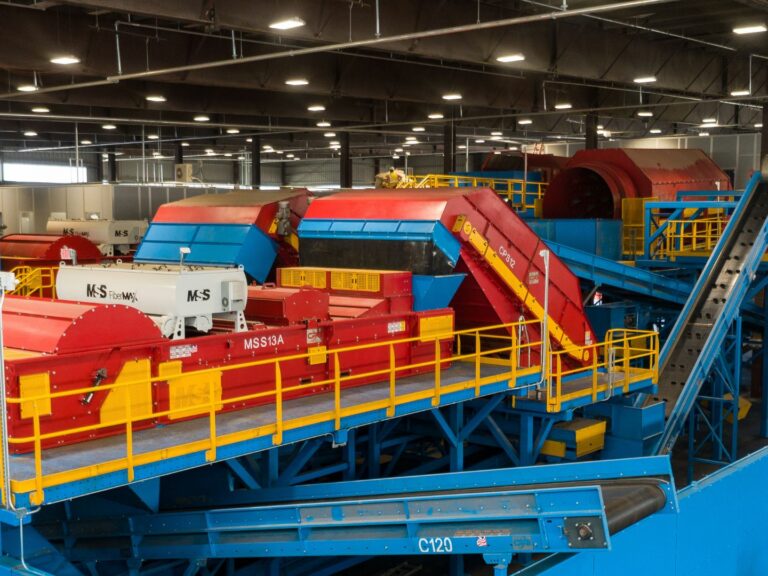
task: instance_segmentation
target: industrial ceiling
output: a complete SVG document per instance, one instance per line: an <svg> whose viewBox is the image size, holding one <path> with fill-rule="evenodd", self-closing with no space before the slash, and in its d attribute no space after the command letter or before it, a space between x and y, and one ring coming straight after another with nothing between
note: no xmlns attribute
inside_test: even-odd
<svg viewBox="0 0 768 576"><path fill-rule="evenodd" d="M642 0L603 2L592 0L250 0L8 0L0 3L0 66L5 77L0 116L0 144L4 150L66 149L77 144L84 153L113 149L134 153L142 141L154 150L170 154L183 141L191 154L213 149L218 153L248 150L253 136L276 152L301 157L330 157L341 132L349 132L352 155L391 155L411 137L413 153L441 152L445 125L453 125L458 144L480 151L562 139L583 139L585 112L596 112L602 139L754 131L761 125L766 83L766 0ZM738 33L753 26L756 33Z"/></svg>

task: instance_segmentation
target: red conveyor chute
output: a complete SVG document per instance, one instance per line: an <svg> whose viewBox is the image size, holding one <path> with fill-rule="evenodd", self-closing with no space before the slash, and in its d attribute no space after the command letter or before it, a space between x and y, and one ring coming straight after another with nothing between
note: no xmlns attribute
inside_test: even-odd
<svg viewBox="0 0 768 576"><path fill-rule="evenodd" d="M140 344L162 341L162 335L153 321L135 308L121 305L102 305L11 296L7 296L2 310L4 346L14 349L50 354L62 354L100 349L118 348Z"/></svg>
<svg viewBox="0 0 768 576"><path fill-rule="evenodd" d="M622 198L656 198L660 200L674 200L678 191L693 190L730 190L732 186L728 177L703 151L695 149L603 149L578 151L568 162L566 166L552 181L543 199L543 217L548 218L621 218Z"/></svg>
<svg viewBox="0 0 768 576"><path fill-rule="evenodd" d="M534 317L528 302L524 302L489 264L464 234L453 229L461 216L487 240L490 247L500 256L537 302L544 303L545 270L540 251L548 247L491 189L455 188L442 189L345 191L313 201L305 215L306 219L426 221L440 221L461 243L460 259L454 271L466 273L466 277L450 306L455 310L457 327L471 327L513 322ZM550 253L549 317L560 327L571 342L578 346L593 343L593 332L584 312L578 279L556 255ZM527 326L527 337L532 342L540 341L540 327L536 322ZM531 361L538 362L538 349L531 351Z"/></svg>

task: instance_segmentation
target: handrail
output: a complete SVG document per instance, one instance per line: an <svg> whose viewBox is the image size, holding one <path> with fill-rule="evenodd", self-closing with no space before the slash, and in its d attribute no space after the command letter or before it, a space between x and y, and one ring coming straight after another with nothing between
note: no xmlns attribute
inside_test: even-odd
<svg viewBox="0 0 768 576"><path fill-rule="evenodd" d="M16 289L10 294L22 296L36 296L41 297L46 296L55 298L56 294L56 277L58 270L58 266L44 267L34 267L25 265L21 265L10 269L15 275L18 283Z"/></svg>
<svg viewBox="0 0 768 576"><path fill-rule="evenodd" d="M425 338L417 337L347 346L326 351L332 367L329 379L286 385L282 377L282 369L286 362L298 360L308 361L313 351L245 362L233 365L192 370L178 374L140 378L67 390L6 398L9 405L29 405L32 415L32 435L9 437L8 442L13 445L32 445L35 472L32 480L12 480L12 495L2 494L4 505L15 492L30 492L31 504L38 505L44 501L44 488L72 480L90 477L94 467L47 474L43 472L43 442L58 438L105 429L123 428L125 455L99 464L100 469L114 471L125 470L129 482L135 478L134 471L137 466L160 461L174 455L182 455L204 450L208 461L215 460L217 449L225 445L271 435L273 446L282 443L284 431L301 426L304 420L332 422L334 431L341 429L345 417L376 409L386 409L389 416L394 416L398 406L416 399L430 399L433 405L439 405L442 396L461 390L473 390L475 397L482 395L482 386L507 380L510 388L516 388L518 375L536 375L541 373L541 365L520 366L518 360L523 349L538 349L540 342L519 342L516 335L521 326L540 323L534 320L461 330L451 330ZM150 414L134 414L129 401L125 403L125 413L121 419L42 433L40 405L51 406L54 399L93 393L103 394L117 389L168 381L183 377L217 374L258 366L271 366L274 371L274 386L268 390L226 398L216 395L215 378L206 378L208 388L205 400L163 410L150 409ZM208 418L209 430L206 438L150 452L134 453L135 424L165 417L187 418L191 415ZM608 346L625 350L625 385L640 378L657 377L658 338L655 332L627 331L610 332L605 344L587 346L595 351ZM222 435L217 431L216 418L226 405L257 401L274 402L275 422ZM578 395L562 393L563 379L584 372L605 370L606 362L594 360L590 368L564 369L563 351L551 352L550 373L556 367L558 373L546 375L556 380L556 390L547 389L545 401L548 408L559 408L563 402L576 397L596 396L595 386L582 390ZM297 392L323 388L333 395L333 409L287 421L283 413L284 400ZM390 384L387 398L346 407L341 404L342 391L350 384L370 382L372 378ZM376 349L386 350L390 361L385 366L359 373L343 372L344 353ZM418 392L398 395L397 377L415 370L434 372L433 387ZM396 345L417 342L435 346L430 359L398 365L394 350ZM441 376L447 366L456 361L475 365L473 378L457 383L448 383ZM482 365L503 366L506 370L483 376ZM450 339L456 342L453 353L445 354L440 344ZM474 342L473 350L462 349L463 336ZM649 357L645 368L635 364Z"/></svg>
<svg viewBox="0 0 768 576"><path fill-rule="evenodd" d="M535 202L543 197L548 187L548 183L514 178L506 178L471 176L436 174L429 174L425 175L408 175L398 184L398 188L423 188L460 187L485 187L490 188L506 199L514 209L522 211L535 209Z"/></svg>

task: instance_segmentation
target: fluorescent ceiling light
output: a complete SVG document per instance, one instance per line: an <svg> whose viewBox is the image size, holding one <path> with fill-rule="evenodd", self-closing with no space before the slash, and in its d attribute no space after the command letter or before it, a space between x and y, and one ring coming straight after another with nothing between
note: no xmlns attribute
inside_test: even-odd
<svg viewBox="0 0 768 576"><path fill-rule="evenodd" d="M497 61L503 63L507 63L523 61L525 60L525 56L521 53L514 53L502 55L496 58Z"/></svg>
<svg viewBox="0 0 768 576"><path fill-rule="evenodd" d="M287 80L286 79L285 84L291 86L305 86L309 84L309 81L303 78L292 78Z"/></svg>
<svg viewBox="0 0 768 576"><path fill-rule="evenodd" d="M653 113L652 111L648 111L642 110L644 111L639 111L637 112L637 116L642 117L653 117Z"/></svg>
<svg viewBox="0 0 768 576"><path fill-rule="evenodd" d="M744 96L748 96L751 94L750 90L745 89L743 90L734 90L730 92L731 96L737 97Z"/></svg>
<svg viewBox="0 0 768 576"><path fill-rule="evenodd" d="M316 105L312 105L308 106L307 110L311 112L321 112L326 110L325 106L318 104L314 104Z"/></svg>
<svg viewBox="0 0 768 576"><path fill-rule="evenodd" d="M424 132L425 130L425 128L420 126L416 126L412 127L412 129L413 132Z"/></svg>
<svg viewBox="0 0 768 576"><path fill-rule="evenodd" d="M417 137L413 136L408 136L404 139L407 141L416 141L417 139Z"/></svg>
<svg viewBox="0 0 768 576"><path fill-rule="evenodd" d="M240 132L240 130L236 128L230 128L226 130L227 135L228 134L239 134Z"/></svg>
<svg viewBox="0 0 768 576"><path fill-rule="evenodd" d="M153 151L152 154L153 156L157 157L161 156L161 152L157 151Z"/></svg>
<svg viewBox="0 0 768 576"><path fill-rule="evenodd" d="M336 136L336 133L334 132L326 132L325 134L324 132L324 137L328 138L332 138Z"/></svg>
<svg viewBox="0 0 768 576"><path fill-rule="evenodd" d="M395 160L399 159L401 157L397 154L395 154L391 157Z"/></svg>
<svg viewBox="0 0 768 576"><path fill-rule="evenodd" d="M198 115L194 116L194 121L199 122L208 122L210 119L210 117L206 115Z"/></svg>
<svg viewBox="0 0 768 576"><path fill-rule="evenodd" d="M704 118L701 122L707 124L712 123L716 123L718 119L714 118L710 117L711 118Z"/></svg>
<svg viewBox="0 0 768 576"><path fill-rule="evenodd" d="M147 137L147 139L152 140L157 140L159 139L159 135L157 134L148 134Z"/></svg>
<svg viewBox="0 0 768 576"><path fill-rule="evenodd" d="M38 87L32 84L25 84L23 85L19 85L17 88L18 91L23 92L34 92L38 90Z"/></svg>
<svg viewBox="0 0 768 576"><path fill-rule="evenodd" d="M500 155L501 153L501 151L496 150L492 153L495 155Z"/></svg>
<svg viewBox="0 0 768 576"><path fill-rule="evenodd" d="M475 139L475 143L480 144L482 144L486 142L484 139Z"/></svg>
<svg viewBox="0 0 768 576"><path fill-rule="evenodd" d="M279 155L281 155L285 152L281 150L275 150L274 152Z"/></svg>
<svg viewBox="0 0 768 576"><path fill-rule="evenodd" d="M756 24L754 25L749 25L738 27L733 28L733 33L740 35L758 33L765 33L768 29L765 25L761 24Z"/></svg>
<svg viewBox="0 0 768 576"><path fill-rule="evenodd" d="M516 146L512 146L507 149L510 151L517 151L518 149L518 147Z"/></svg>
<svg viewBox="0 0 768 576"><path fill-rule="evenodd" d="M559 103L555 105L555 109L560 110L565 110L570 109L572 108L572 104L568 103Z"/></svg>
<svg viewBox="0 0 768 576"><path fill-rule="evenodd" d="M753 126L756 128L763 128L763 123L757 123Z"/></svg>
<svg viewBox="0 0 768 576"><path fill-rule="evenodd" d="M651 129L650 132L652 134L658 134L662 133L662 130L657 128L653 129Z"/></svg>
<svg viewBox="0 0 768 576"><path fill-rule="evenodd" d="M445 116L441 113L438 112L434 113L430 113L428 116L429 119L443 119L444 117Z"/></svg>
<svg viewBox="0 0 768 576"><path fill-rule="evenodd" d="M287 155L286 153L286 158L293 158L296 156L292 153L288 153Z"/></svg>
<svg viewBox="0 0 768 576"><path fill-rule="evenodd" d="M403 152L403 148L399 147L397 148L396 148L393 150L397 153Z"/></svg>
<svg viewBox="0 0 768 576"><path fill-rule="evenodd" d="M703 128L711 128L716 127L719 125L715 122L705 122L701 124L702 129Z"/></svg>
<svg viewBox="0 0 768 576"><path fill-rule="evenodd" d="M707 137L711 135L710 134L709 132L701 132L700 131L699 136L703 137Z"/></svg>
<svg viewBox="0 0 768 576"><path fill-rule="evenodd" d="M291 17L286 19L274 22L269 24L269 28L279 30L288 30L297 28L305 26L305 21L298 17Z"/></svg>
<svg viewBox="0 0 768 576"><path fill-rule="evenodd" d="M454 101L461 100L463 96L459 93L447 93L442 96L443 99L447 101Z"/></svg>
<svg viewBox="0 0 768 576"><path fill-rule="evenodd" d="M181 146L184 147L188 147L190 146L189 142L181 142Z"/></svg>
<svg viewBox="0 0 768 576"><path fill-rule="evenodd" d="M80 141L81 146L82 145L88 145L92 144L92 141L87 139L84 139Z"/></svg>
<svg viewBox="0 0 768 576"><path fill-rule="evenodd" d="M330 145L335 146L340 146L340 143L341 142L333 140L335 141L330 141Z"/></svg>
<svg viewBox="0 0 768 576"><path fill-rule="evenodd" d="M48 113L50 112L49 108L42 106L38 106L33 108L30 110L34 113L42 113L40 114Z"/></svg>
<svg viewBox="0 0 768 576"><path fill-rule="evenodd" d="M322 127L322 128L331 126L331 123L327 121L320 121L316 123L317 128L318 127Z"/></svg>
<svg viewBox="0 0 768 576"><path fill-rule="evenodd" d="M76 64L80 62L80 58L70 54L65 55L61 55L51 58L50 62L54 64L63 65L69 65Z"/></svg>
<svg viewBox="0 0 768 576"><path fill-rule="evenodd" d="M494 131L490 133L492 134L490 135L495 136L502 136L503 133L499 131Z"/></svg>
<svg viewBox="0 0 768 576"><path fill-rule="evenodd" d="M457 148L460 149L465 149L468 147L465 145L458 145Z"/></svg>
<svg viewBox="0 0 768 576"><path fill-rule="evenodd" d="M112 124L104 124L103 126L102 124L102 129L107 130L114 130L117 128L116 125Z"/></svg>
<svg viewBox="0 0 768 576"><path fill-rule="evenodd" d="M23 132L24 136L30 137L34 137L38 134L34 131L28 130L28 131Z"/></svg>
<svg viewBox="0 0 768 576"><path fill-rule="evenodd" d="M598 130L602 130L604 129L604 125L600 124L598 124L597 127Z"/></svg>
<svg viewBox="0 0 768 576"><path fill-rule="evenodd" d="M166 98L162 95L156 94L152 95L145 96L147 101L159 103L166 102Z"/></svg>
<svg viewBox="0 0 768 576"><path fill-rule="evenodd" d="M638 84L642 84L653 83L657 81L657 78L654 76L643 76L641 77L636 77L633 81Z"/></svg>
<svg viewBox="0 0 768 576"><path fill-rule="evenodd" d="M534 120L528 119L521 119L517 121L518 125L531 125L533 121Z"/></svg>
<svg viewBox="0 0 768 576"><path fill-rule="evenodd" d="M225 153L225 155L224 153L225 157L232 157L233 154L231 153Z"/></svg>

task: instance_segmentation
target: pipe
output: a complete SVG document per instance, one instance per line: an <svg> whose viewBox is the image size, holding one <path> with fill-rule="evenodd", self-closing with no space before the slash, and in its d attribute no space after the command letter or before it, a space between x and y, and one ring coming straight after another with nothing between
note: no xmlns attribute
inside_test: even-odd
<svg viewBox="0 0 768 576"><path fill-rule="evenodd" d="M113 83L124 80L144 78L216 68L238 64L260 62L282 58L290 58L318 53L337 51L348 48L366 47L397 42L401 42L496 28L553 20L558 20L578 16L673 2L678 0L628 0L623 2L565 11L560 10L541 14L522 16L486 22L469 24L437 29L407 33L391 36L324 45L293 50L288 50L240 58L223 60L110 76L100 82ZM78 89L86 86L82 83L56 87L47 90L49 91ZM0 99L20 97L18 93L0 94Z"/></svg>
<svg viewBox="0 0 768 576"><path fill-rule="evenodd" d="M381 37L380 28L380 9L379 0L375 0L375 19L376 25L375 36L377 39Z"/></svg>
<svg viewBox="0 0 768 576"><path fill-rule="evenodd" d="M119 27L120 21L116 21L114 26L115 30L116 53L118 74L122 74L122 66L121 57L120 42Z"/></svg>

